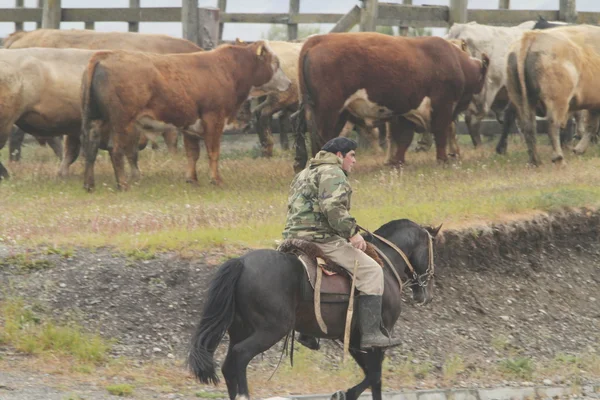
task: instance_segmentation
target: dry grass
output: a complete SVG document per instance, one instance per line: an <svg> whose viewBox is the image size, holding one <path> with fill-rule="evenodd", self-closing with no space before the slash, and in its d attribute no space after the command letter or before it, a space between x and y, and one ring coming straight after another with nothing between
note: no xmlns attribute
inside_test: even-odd
<svg viewBox="0 0 600 400"><path fill-rule="evenodd" d="M0 219L0 240L25 244L44 243L55 247L112 245L129 250L141 249L198 250L214 245L251 246L272 246L274 240L279 239L285 218L288 186L293 176L291 153L281 154L270 160L250 157L253 151L226 153L220 165L225 184L217 188L209 184L206 158L198 162L200 182L197 188L186 184L183 177L185 161L182 154L173 158L160 151L141 151L140 166L144 175L141 181L128 192L116 192L112 168L106 152L100 155L97 165L97 191L89 195L82 188L83 163L79 159L72 167L72 176L62 181L55 176L58 164L50 150L36 146L26 147L24 162L9 165L13 178L0 186L4 213ZM558 168L548 162L539 168L528 168L526 152L517 136L509 144L510 154L506 157L494 155L492 143L487 143L482 150L475 150L467 143L462 143L463 159L445 166L436 165L432 153L408 153L408 165L400 170L383 166L383 156L359 152L359 164L352 175L354 212L361 224L373 229L391 219L406 217L422 223L443 224L447 228L482 222L502 220L563 207L597 206L600 198L600 160L597 147L592 147L584 157L568 156L568 167ZM541 136L542 160L549 160L549 147ZM7 153L6 148L0 152L1 159L6 161Z"/></svg>

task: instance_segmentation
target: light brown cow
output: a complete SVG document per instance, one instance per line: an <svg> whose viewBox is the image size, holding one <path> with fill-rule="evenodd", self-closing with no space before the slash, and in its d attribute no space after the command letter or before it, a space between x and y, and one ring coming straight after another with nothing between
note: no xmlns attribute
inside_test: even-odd
<svg viewBox="0 0 600 400"><path fill-rule="evenodd" d="M589 123L595 125L600 114L600 90L596 82L600 72L600 28L595 26L581 25L556 28L546 30L526 32L521 39L513 44L508 53L506 69L507 73L507 87L510 100L517 109L519 125L525 137L529 155L529 162L535 166L541 163L536 146L536 115L547 117L549 125L549 134L553 148L552 161L559 164L565 164L559 138L559 129L567 124L570 112L580 110L589 110ZM575 150L581 152L588 139L584 136L581 142ZM596 132L588 130L584 135L594 134Z"/></svg>
<svg viewBox="0 0 600 400"><path fill-rule="evenodd" d="M101 143L112 142L111 158L119 188L125 189L129 186L124 171L124 155L129 161L133 180L139 177L136 142L142 132L161 131L172 125L184 131L184 144L188 161L186 177L188 182L197 183L196 163L199 157L199 140L203 138L208 152L211 180L217 184L222 181L218 171L218 162L220 150L220 138L227 119L233 118L243 101L247 99L252 89L263 90L287 90L291 82L281 70L277 56L270 49L267 41L259 41L249 45L223 45L214 50L199 53L167 55L118 51L100 51L93 56L84 75L82 90L83 125L86 155L86 165L84 186L88 191L94 188L94 164L98 148Z"/></svg>
<svg viewBox="0 0 600 400"><path fill-rule="evenodd" d="M32 48L34 49L0 50L0 122L0 150L4 146L15 124L25 131L37 136L48 137L66 134L69 142L58 173L66 176L69 165L78 157L81 128L81 103L80 96L81 78L93 51L74 49L50 49ZM4 178L9 175L4 169Z"/></svg>
<svg viewBox="0 0 600 400"><path fill-rule="evenodd" d="M18 31L8 36L4 42L5 48L12 49L36 47L53 48L70 48L93 49L99 50L104 49L115 49L145 51L162 54L198 52L202 49L188 40L175 38L167 35L159 34L143 34L131 32L101 32L90 30L73 30L39 29L34 31Z"/></svg>
<svg viewBox="0 0 600 400"><path fill-rule="evenodd" d="M37 47L42 48L72 48L96 50L117 50L144 51L162 54L181 53L188 53L202 51L200 47L190 41L161 34L144 34L129 32L101 32L90 30L76 30L41 29L33 31L18 31L8 36L4 41L5 48L17 49ZM165 142L170 152L175 152L177 148L177 130L170 130L163 133ZM65 154L70 153L69 146L74 146L68 138L65 142ZM147 138L142 138L142 148Z"/></svg>
<svg viewBox="0 0 600 400"><path fill-rule="evenodd" d="M401 164L413 137L415 128L422 131L431 129L435 138L438 160L447 161L446 144L452 120L469 105L473 95L480 91L485 81L489 60L487 56L480 60L473 59L457 47L438 37L420 37L416 38L396 37L375 33L337 33L313 36L306 41L301 51L299 65L301 102L305 112L304 117L314 126L312 154L316 152L324 142L336 136L345 122L345 114L350 114L369 122L389 119L393 148L389 161L393 164ZM302 168L306 161L302 149L298 149L295 168Z"/></svg>

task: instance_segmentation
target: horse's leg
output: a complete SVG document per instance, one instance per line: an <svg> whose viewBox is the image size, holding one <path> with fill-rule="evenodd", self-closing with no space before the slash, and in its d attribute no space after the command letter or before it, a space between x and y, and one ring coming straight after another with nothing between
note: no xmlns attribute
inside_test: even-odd
<svg viewBox="0 0 600 400"><path fill-rule="evenodd" d="M385 349L381 348L377 348L367 353L367 368L368 372L366 377L368 380L371 388L372 396L372 400L382 400L382 365L385 352Z"/></svg>
<svg viewBox="0 0 600 400"><path fill-rule="evenodd" d="M236 397L230 397L231 399L238 398L250 398L246 371L249 363L255 356L269 349L285 336L291 329L292 322L286 324L280 319L274 318L273 321L262 326L253 332L251 336L233 346L228 354L228 358L231 356L230 362L235 370L235 376L237 377L238 391Z"/></svg>
<svg viewBox="0 0 600 400"><path fill-rule="evenodd" d="M350 353L360 367L363 371L365 375L364 379L360 383L353 387L347 390L345 393L341 392L336 392L332 397L332 399L338 398L336 399L342 398L347 400L351 400L358 399L361 394L369 387L368 373L367 368L367 354L363 351L358 350L359 343L357 340L356 343L351 342L351 346Z"/></svg>
<svg viewBox="0 0 600 400"><path fill-rule="evenodd" d="M227 354L222 366L221 370L225 379L229 395L231 399L235 399L238 393L238 381L236 371L236 365L232 350L235 345L248 337L251 334L245 330L243 325L236 316L228 330L229 338L229 344Z"/></svg>
<svg viewBox="0 0 600 400"><path fill-rule="evenodd" d="M358 341L355 343L351 342L351 346L350 353L365 374L365 378L358 384L344 392L337 392L331 397L334 399L357 400L367 388L371 387L372 395L374 400L381 400L381 374L384 352L384 348L378 348L367 351L360 351Z"/></svg>

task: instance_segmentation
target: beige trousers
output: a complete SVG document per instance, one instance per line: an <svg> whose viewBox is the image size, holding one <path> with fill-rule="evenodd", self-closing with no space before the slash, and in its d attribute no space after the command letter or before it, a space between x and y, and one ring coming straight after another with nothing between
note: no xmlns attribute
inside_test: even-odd
<svg viewBox="0 0 600 400"><path fill-rule="evenodd" d="M355 248L346 239L340 239L325 243L320 243L314 242L330 259L341 266L352 274L354 269L356 259L358 262L356 277L356 287L362 294L383 296L384 282L382 267L374 260L362 251Z"/></svg>

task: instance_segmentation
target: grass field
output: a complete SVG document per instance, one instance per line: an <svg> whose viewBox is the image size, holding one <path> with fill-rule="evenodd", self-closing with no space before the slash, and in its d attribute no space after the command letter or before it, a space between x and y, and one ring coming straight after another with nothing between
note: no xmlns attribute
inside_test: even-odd
<svg viewBox="0 0 600 400"><path fill-rule="evenodd" d="M256 158L258 151L252 146L257 138L253 135L227 138L220 164L224 184L220 188L209 184L207 162L204 153L198 163L200 181L197 187L184 182L185 159L182 153L172 158L163 151L144 150L140 154L141 181L126 192L117 192L108 153L101 152L96 167L97 190L90 194L83 190L83 162L79 160L71 167L72 175L66 179L56 178L58 161L49 149L33 145L24 148L24 161L7 165L12 175L11 179L0 184L2 211L0 219L0 241L25 245L45 244L56 247L109 245L126 250L142 249L187 251L202 250L215 245L242 247L272 246L279 237L285 220L288 186L293 177L292 154L279 152L271 159ZM423 224L443 224L447 228L518 218L562 207L596 207L600 202L599 149L593 145L582 158L567 153L567 167L559 168L550 163L550 148L546 137L540 136L539 147L544 165L538 168L528 167L526 149L517 135L510 139L508 157L494 154L495 141L486 143L482 149L473 149L467 136L461 136L462 159L442 166L435 162L433 153L408 153L406 166L400 170L383 166L384 156L359 150L357 167L351 176L353 188L353 213L361 225L373 229L394 218L409 218ZM1 160L7 160L7 148L0 152Z"/></svg>

